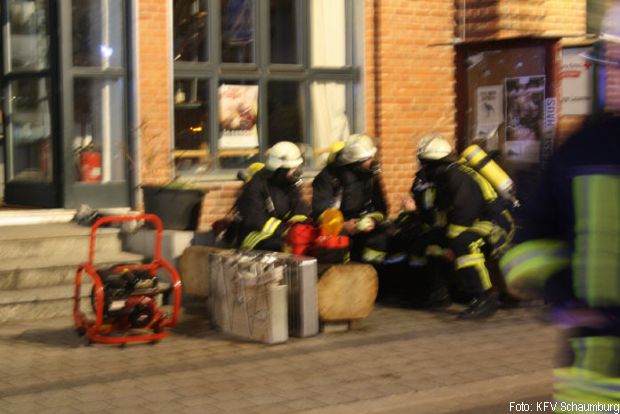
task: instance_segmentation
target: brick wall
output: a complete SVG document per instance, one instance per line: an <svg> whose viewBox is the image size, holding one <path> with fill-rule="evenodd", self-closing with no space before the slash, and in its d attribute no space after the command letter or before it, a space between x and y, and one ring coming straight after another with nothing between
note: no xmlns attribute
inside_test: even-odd
<svg viewBox="0 0 620 414"><path fill-rule="evenodd" d="M416 167L415 150L418 138L422 135L435 130L444 133L448 139L454 140L454 75L452 42L454 15L453 0L415 1L387 0L366 3L366 22L372 22L372 35L366 34L365 58L366 93L370 100L366 102L369 132L377 137L380 143L380 157L383 168L385 185L392 215L399 209L399 198L409 190Z"/></svg>
<svg viewBox="0 0 620 414"><path fill-rule="evenodd" d="M620 112L620 68L612 66L607 66L607 79L608 83L607 85L606 106L608 110L612 110L616 112ZM620 44L609 43L608 46L607 59L614 61L620 62Z"/></svg>
<svg viewBox="0 0 620 414"><path fill-rule="evenodd" d="M465 40L499 38L530 35L581 35L585 33L586 19L586 0L454 0L454 6L456 10L455 36Z"/></svg>
<svg viewBox="0 0 620 414"><path fill-rule="evenodd" d="M171 90L170 78L171 72L171 59L170 42L167 31L161 29L168 27L168 19L170 11L170 2L158 0L140 0L138 4L139 29L138 42L139 92L138 96L139 120L139 128L138 135L141 158L140 178L143 183L154 183L159 184L168 182L172 177L171 152L172 123L170 106L172 101L170 96Z"/></svg>

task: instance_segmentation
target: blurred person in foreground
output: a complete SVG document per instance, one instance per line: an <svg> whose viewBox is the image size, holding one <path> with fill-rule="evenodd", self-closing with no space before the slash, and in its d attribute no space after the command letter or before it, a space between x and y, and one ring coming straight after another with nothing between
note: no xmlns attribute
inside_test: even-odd
<svg viewBox="0 0 620 414"><path fill-rule="evenodd" d="M240 248L250 250L254 249L276 251L281 251L283 247L283 237L289 225L296 222L308 220L309 207L301 198L300 190L303 159L299 147L292 142L280 141L268 150L266 162L264 168L256 171L244 186L241 194L235 205L240 216L239 235Z"/></svg>
<svg viewBox="0 0 620 414"><path fill-rule="evenodd" d="M387 248L387 236L382 225L386 219L387 208L380 180L380 172L378 163L375 157L377 149L371 137L363 134L353 134L345 139L341 149L333 154L328 163L313 180L312 213L316 221L320 221L321 215L329 208L340 209L344 217L343 233L351 238L351 247L350 256L351 260L379 264L385 259Z"/></svg>
<svg viewBox="0 0 620 414"><path fill-rule="evenodd" d="M555 370L554 398L558 404L555 410L559 412L618 412L620 406L620 107L591 118L554 153L545 169L539 190L530 202L524 205L522 229L517 235L518 244L506 253L500 263L510 290L525 298L544 297L552 310L552 320L565 330L568 343L565 366ZM606 64L606 71L620 71L620 3L616 2L605 17L602 50L607 51L598 61ZM616 60L609 62L615 52Z"/></svg>

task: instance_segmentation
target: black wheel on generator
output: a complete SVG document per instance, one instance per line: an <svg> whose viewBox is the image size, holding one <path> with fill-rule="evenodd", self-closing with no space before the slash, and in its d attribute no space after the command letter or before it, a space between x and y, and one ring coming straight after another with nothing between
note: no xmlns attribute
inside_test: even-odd
<svg viewBox="0 0 620 414"><path fill-rule="evenodd" d="M127 343L120 343L119 346L120 349L125 349L127 347Z"/></svg>
<svg viewBox="0 0 620 414"><path fill-rule="evenodd" d="M77 335L81 337L85 335L86 331L87 330L83 327L79 327L75 329Z"/></svg>
<svg viewBox="0 0 620 414"><path fill-rule="evenodd" d="M161 341L159 340L152 340L148 343L153 346L158 344Z"/></svg>

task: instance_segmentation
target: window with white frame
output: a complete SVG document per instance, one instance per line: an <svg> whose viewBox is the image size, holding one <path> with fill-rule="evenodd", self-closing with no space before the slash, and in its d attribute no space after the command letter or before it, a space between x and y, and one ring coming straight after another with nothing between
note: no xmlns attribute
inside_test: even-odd
<svg viewBox="0 0 620 414"><path fill-rule="evenodd" d="M354 41L362 40L354 35L354 17L361 14L355 10L361 3L350 0L174 0L173 32L174 66L174 123L175 137L174 160L177 174L198 174L213 170L225 170L242 168L262 159L266 150L277 142L286 140L298 143L303 148L307 167L317 168L322 166L332 143L347 136L353 130L362 127L354 124L356 108L361 97L359 90L359 57L354 54Z"/></svg>

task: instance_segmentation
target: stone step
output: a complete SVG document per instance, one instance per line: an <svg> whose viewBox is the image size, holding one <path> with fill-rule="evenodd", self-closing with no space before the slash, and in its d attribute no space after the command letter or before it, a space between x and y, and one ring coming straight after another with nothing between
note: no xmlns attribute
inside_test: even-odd
<svg viewBox="0 0 620 414"><path fill-rule="evenodd" d="M56 223L65 223L70 222L76 213L76 209L32 209L14 208L12 209L4 207L0 212L0 226L28 225ZM100 214L107 215L134 215L139 213L127 207L116 207L110 208L96 209Z"/></svg>
<svg viewBox="0 0 620 414"><path fill-rule="evenodd" d="M48 258L22 259L12 259L0 261L0 291L39 288L68 284L73 284L78 266L85 261L76 256L52 256ZM117 253L105 253L96 256L95 266L105 266L120 263L138 263L142 261L143 256L136 254L123 252Z"/></svg>
<svg viewBox="0 0 620 414"><path fill-rule="evenodd" d="M38 225L8 226L0 226L0 261L16 259L24 259L29 260L37 258L71 257L80 262L86 261L90 244L90 227L80 226L74 223L49 223ZM100 228L97 232L95 248L95 253L118 253L123 251L118 228Z"/></svg>
<svg viewBox="0 0 620 414"><path fill-rule="evenodd" d="M63 316L71 317L75 301L74 284L66 284L57 286L2 291L0 295L0 323L31 320L43 320ZM94 315L90 297L92 288L91 278L85 278L81 288L80 308L89 318L93 319ZM158 305L162 305L163 297L170 289L170 283L160 282L160 293L156 298Z"/></svg>
<svg viewBox="0 0 620 414"><path fill-rule="evenodd" d="M70 284L65 285L27 289L13 290L6 290L1 292L0 299L0 323L14 321L47 319L62 316L68 316L72 315L74 303L74 285ZM90 297L91 285L85 283L82 288L82 293L81 308L89 312L90 306Z"/></svg>

